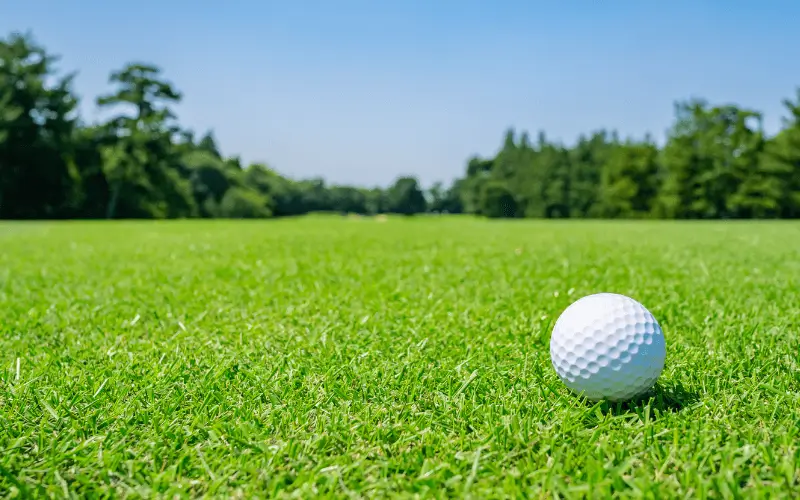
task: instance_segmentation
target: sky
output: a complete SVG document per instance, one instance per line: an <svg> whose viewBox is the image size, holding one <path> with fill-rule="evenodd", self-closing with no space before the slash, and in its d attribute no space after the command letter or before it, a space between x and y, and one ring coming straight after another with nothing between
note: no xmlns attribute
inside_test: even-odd
<svg viewBox="0 0 800 500"><path fill-rule="evenodd" d="M185 97L175 109L183 126L199 134L212 130L224 155L239 155L245 163L262 162L293 178L323 177L329 182L366 186L387 185L400 175L415 175L425 187L439 180L447 184L463 174L470 156L495 154L508 127L535 135L542 129L549 138L571 144L580 134L603 128L618 130L621 136L643 137L648 132L660 141L673 120L674 102L700 96L713 104L732 103L764 112L767 131L777 131L784 113L782 99L794 97L800 81L796 47L800 46L800 1L707 0L656 2L621 0L575 0L562 2L527 0L363 0L229 1L146 0L130 1L0 0L0 33L29 32L51 52L61 56L60 69L78 72L74 87L82 99L82 114L88 121L100 118L94 98L110 90L109 73L134 60L156 64Z"/></svg>

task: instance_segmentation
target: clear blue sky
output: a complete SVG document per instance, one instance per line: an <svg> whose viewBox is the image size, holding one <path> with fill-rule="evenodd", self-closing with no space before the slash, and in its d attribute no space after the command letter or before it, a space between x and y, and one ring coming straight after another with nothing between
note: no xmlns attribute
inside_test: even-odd
<svg viewBox="0 0 800 500"><path fill-rule="evenodd" d="M107 73L134 59L158 64L186 97L177 109L182 124L199 132L213 128L224 154L239 154L247 162L262 161L293 177L323 176L330 181L363 185L386 184L400 174L415 174L425 185L461 175L470 154L493 155L509 125L534 134L542 128L551 137L571 143L580 133L603 127L615 128L623 135L643 136L648 130L660 140L672 120L673 101L699 95L715 103L732 102L764 111L768 130L776 131L783 113L781 99L792 96L800 82L797 48L800 44L800 1L682 0L655 2L620 0L575 0L566 2L523 0L405 0L190 1L8 0L0 2L0 30L30 30L48 49L63 56L61 67L80 70L76 83L86 118L97 117L93 98L108 89Z"/></svg>

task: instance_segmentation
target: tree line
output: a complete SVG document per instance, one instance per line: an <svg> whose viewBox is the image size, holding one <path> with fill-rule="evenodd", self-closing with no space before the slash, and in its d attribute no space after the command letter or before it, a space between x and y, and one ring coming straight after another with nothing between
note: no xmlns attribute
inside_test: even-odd
<svg viewBox="0 0 800 500"><path fill-rule="evenodd" d="M661 218L684 219L747 218L800 218L800 89L794 99L783 100L788 115L780 132L769 137L763 130L761 112L732 105L712 105L699 98L675 104L675 119L661 147L650 137L621 139L615 131L601 130L580 136L572 146L549 140L543 131L533 141L526 132L508 130L494 158L469 158L463 176L445 187L441 182L424 191L413 176L400 177L391 186L369 188L328 184L322 178L292 179L261 163L243 165L239 157L223 157L211 132L200 136L180 126L171 107L180 102L183 94L164 78L159 66L132 62L110 74L108 92L95 100L112 117L99 123L86 123L78 113L79 100L73 89L74 73L62 74L55 68L59 58L37 43L31 34L13 33L0 41L0 219L136 218L260 218L298 215L323 211L363 214L469 213L488 217L583 218Z"/></svg>

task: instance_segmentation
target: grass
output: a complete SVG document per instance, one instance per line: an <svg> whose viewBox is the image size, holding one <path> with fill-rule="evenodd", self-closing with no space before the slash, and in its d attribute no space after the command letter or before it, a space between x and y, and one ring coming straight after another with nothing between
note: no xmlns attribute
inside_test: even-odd
<svg viewBox="0 0 800 500"><path fill-rule="evenodd" d="M800 488L800 227L797 223L583 222L483 221L463 218L363 219L313 217L296 220L248 221L0 223L0 492L19 497L418 497L531 498L614 497L752 498L790 496ZM551 367L548 348L551 323L570 302L598 290L625 293L644 303L659 320L667 337L667 363L657 386L644 399L627 404L587 403L567 392Z"/></svg>

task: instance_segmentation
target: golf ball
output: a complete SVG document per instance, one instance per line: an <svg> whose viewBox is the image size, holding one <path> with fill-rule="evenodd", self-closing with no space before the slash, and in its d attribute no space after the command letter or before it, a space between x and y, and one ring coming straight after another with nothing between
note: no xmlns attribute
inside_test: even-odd
<svg viewBox="0 0 800 500"><path fill-rule="evenodd" d="M566 308L557 320L553 329L550 344L551 361L559 377L570 390L591 400L625 401L642 394L653 386L664 366L666 351L664 335L656 319L642 304L627 296L611 293L598 293L581 298Z"/></svg>

